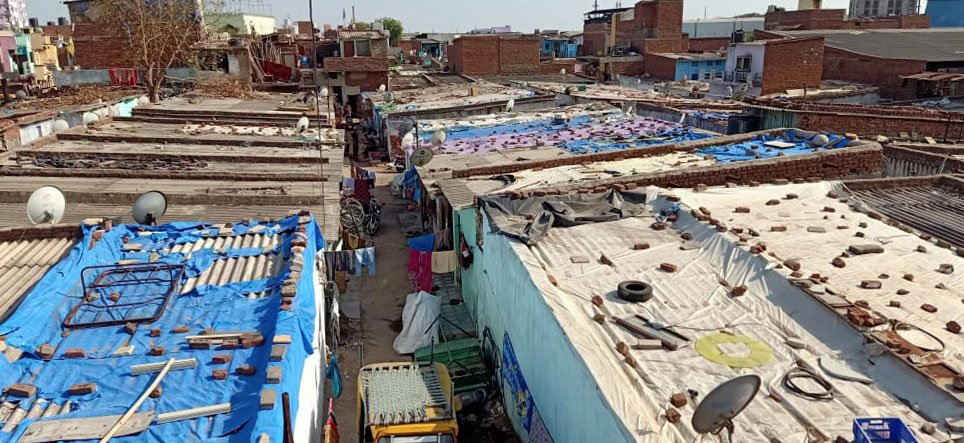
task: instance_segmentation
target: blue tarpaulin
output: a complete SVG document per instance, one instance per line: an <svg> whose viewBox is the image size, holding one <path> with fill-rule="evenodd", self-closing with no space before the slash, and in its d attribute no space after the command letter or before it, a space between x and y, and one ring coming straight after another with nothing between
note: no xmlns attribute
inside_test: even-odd
<svg viewBox="0 0 964 443"><path fill-rule="evenodd" d="M781 136L760 135L746 142L710 147L699 150L697 153L706 156L713 156L717 162L726 163L759 159L808 154L822 150L845 148L849 145L849 140L842 136L831 134L826 134L830 143L821 147L813 147L810 143L815 136L804 136L792 130L788 130ZM792 147L782 148L765 145L769 142L778 142L793 143Z"/></svg>
<svg viewBox="0 0 964 443"><path fill-rule="evenodd" d="M5 386L19 382L37 386L37 396L24 400L19 407L28 409L39 399L61 405L70 400L70 412L49 419L88 417L123 414L152 381L154 374L131 376L131 365L165 362L170 358L197 358L197 368L171 371L162 382L163 395L148 399L138 410L164 413L228 402L233 406L230 414L152 425L140 434L113 439L120 442L255 441L264 432L274 441L281 441L283 425L281 392L289 392L292 412L298 411L298 394L305 360L313 353L316 310L314 270L315 253L324 243L314 219L299 226L299 216L293 216L263 226L256 222L232 226L234 237L257 228L260 235L278 236L272 251L261 248L233 248L231 240L219 249L208 248L186 253L170 253L177 245L218 238L219 230L200 223L178 223L155 227L119 225L104 233L100 240L92 241L95 227L84 226L84 237L27 295L23 303L0 328L8 346L25 351L21 358L12 363L0 358L0 382ZM83 301L82 270L91 266L114 265L123 260L136 260L142 263L185 265L180 284L213 268L218 261L274 253L284 258L279 272L259 280L246 281L232 277L233 283L200 285L182 294L174 293L159 320L141 324L133 335L126 333L122 325L65 329L62 325L69 312ZM207 328L220 331L256 331L264 337L264 344L250 348L197 350L189 347L184 337L201 334ZM106 293L97 293L95 302L78 310L84 315L74 321L129 317L143 310L155 312L158 303L124 310L114 307L99 315L94 305L111 306ZM296 238L304 241L303 270L295 282L297 291L290 310L282 310L280 290L284 281L292 276ZM293 337L282 361L268 363L273 337L283 334ZM156 289L141 284L119 289L122 301L144 297ZM66 392L71 385L86 382L97 383L97 392L83 396L71 396ZM261 411L259 401L261 389L277 389L275 408ZM281 366L283 376L280 384L266 385L266 372L269 366ZM13 433L0 433L0 442L16 441L30 423L26 420ZM56 351L51 361L43 361L35 351L43 344L51 344ZM254 376L234 375L235 368L249 364L258 369ZM135 346L132 356L112 356L124 343ZM213 364L212 357L217 354L232 354L229 364ZM67 349L84 349L86 358L65 358ZM228 369L228 380L216 380L211 376L214 369ZM141 252L125 252L124 243L141 243ZM149 356L148 350L159 345L166 349L164 356ZM186 335L171 332L178 326L190 327ZM150 337L151 328L161 330L159 337ZM249 297L264 292L264 298Z"/></svg>

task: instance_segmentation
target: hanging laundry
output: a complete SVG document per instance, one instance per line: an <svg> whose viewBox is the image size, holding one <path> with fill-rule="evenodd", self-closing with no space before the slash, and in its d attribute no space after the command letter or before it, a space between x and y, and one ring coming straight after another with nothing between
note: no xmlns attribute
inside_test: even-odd
<svg viewBox="0 0 964 443"><path fill-rule="evenodd" d="M450 273L455 271L458 265L458 256L456 251L437 251L432 254L432 272L437 274Z"/></svg>
<svg viewBox="0 0 964 443"><path fill-rule="evenodd" d="M433 252L410 250L410 254L408 270L413 289L422 291L431 292L433 283L432 262Z"/></svg>
<svg viewBox="0 0 964 443"><path fill-rule="evenodd" d="M442 251L452 249L452 238L453 234L451 229L444 229L437 232L435 236L435 251Z"/></svg>
<svg viewBox="0 0 964 443"><path fill-rule="evenodd" d="M376 271L375 262L375 247L367 247L369 248L357 249L354 251L355 261L355 276L360 277L363 273L363 267L367 267L369 276L375 276Z"/></svg>
<svg viewBox="0 0 964 443"><path fill-rule="evenodd" d="M409 247L417 251L429 252L435 250L435 234L431 233L422 236L410 238L408 242Z"/></svg>
<svg viewBox="0 0 964 443"><path fill-rule="evenodd" d="M332 354L325 372L325 378L332 380L332 396L336 398L340 397L342 390L342 379L339 365L337 352Z"/></svg>

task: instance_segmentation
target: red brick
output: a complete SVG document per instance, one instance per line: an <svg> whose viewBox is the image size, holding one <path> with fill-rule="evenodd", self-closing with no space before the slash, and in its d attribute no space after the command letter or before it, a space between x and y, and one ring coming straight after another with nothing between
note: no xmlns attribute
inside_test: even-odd
<svg viewBox="0 0 964 443"><path fill-rule="evenodd" d="M6 388L5 392L10 396L26 398L33 397L36 393L37 388L33 385L16 383L11 385Z"/></svg>
<svg viewBox="0 0 964 443"><path fill-rule="evenodd" d="M160 356L164 355L165 351L165 350L164 346L155 346L149 351L149 355L154 356Z"/></svg>
<svg viewBox="0 0 964 443"><path fill-rule="evenodd" d="M212 359L212 363L215 364L226 364L232 361L232 355L228 354L217 354L219 355L215 355Z"/></svg>
<svg viewBox="0 0 964 443"><path fill-rule="evenodd" d="M172 329L172 333L180 334L181 333L186 333L190 331L190 328L187 326L178 326Z"/></svg>
<svg viewBox="0 0 964 443"><path fill-rule="evenodd" d="M225 369L216 369L212 371L212 377L216 380L226 380L228 377L228 371Z"/></svg>
<svg viewBox="0 0 964 443"><path fill-rule="evenodd" d="M71 348L66 351L64 355L67 358L84 358L86 357L85 352L83 349L77 348Z"/></svg>
<svg viewBox="0 0 964 443"><path fill-rule="evenodd" d="M954 334L960 334L962 329L961 325L955 321L951 321L946 324L946 329L950 332Z"/></svg>
<svg viewBox="0 0 964 443"><path fill-rule="evenodd" d="M678 268L675 264L667 263L663 263L660 265L660 269L666 272L673 273L677 272Z"/></svg>
<svg viewBox="0 0 964 443"><path fill-rule="evenodd" d="M257 369L252 365L243 365L235 368L235 373L239 375L249 376L253 375L257 373Z"/></svg>
<svg viewBox="0 0 964 443"><path fill-rule="evenodd" d="M80 383L71 385L68 390L68 395L87 395L96 392L97 388L97 383L87 382L85 383Z"/></svg>

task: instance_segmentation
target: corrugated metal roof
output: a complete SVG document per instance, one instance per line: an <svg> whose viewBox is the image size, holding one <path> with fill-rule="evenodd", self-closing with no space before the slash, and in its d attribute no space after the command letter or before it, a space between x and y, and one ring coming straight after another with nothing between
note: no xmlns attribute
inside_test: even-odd
<svg viewBox="0 0 964 443"><path fill-rule="evenodd" d="M825 36L825 46L885 59L899 59L922 60L929 62L941 62L964 61L964 28L935 28L931 29L886 29L864 30L818 30L796 31L772 31L776 34L793 37L806 37Z"/></svg>
<svg viewBox="0 0 964 443"><path fill-rule="evenodd" d="M248 248L264 248L264 253L254 256L244 256L218 260L199 276L188 280L181 290L182 294L189 292L198 286L213 285L221 286L226 284L265 279L276 277L284 263L283 256L274 252L279 243L278 235L269 236L257 234L248 234L236 236L200 239L196 242L177 245L171 249L170 253L191 253L204 249L224 250ZM247 294L248 298L263 298L271 293L267 291Z"/></svg>
<svg viewBox="0 0 964 443"><path fill-rule="evenodd" d="M46 273L51 267L64 257L77 241L75 236L58 235L49 237L38 238L23 240L12 240L0 242L0 319L6 318L19 304L23 297Z"/></svg>

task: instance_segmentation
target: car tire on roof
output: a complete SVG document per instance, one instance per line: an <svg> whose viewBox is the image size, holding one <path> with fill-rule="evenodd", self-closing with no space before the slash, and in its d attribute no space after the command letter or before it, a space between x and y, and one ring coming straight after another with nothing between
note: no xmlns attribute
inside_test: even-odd
<svg viewBox="0 0 964 443"><path fill-rule="evenodd" d="M653 295L653 289L651 285L647 283L639 281L625 281L618 284L617 293L621 299L632 302L645 302L651 299Z"/></svg>

